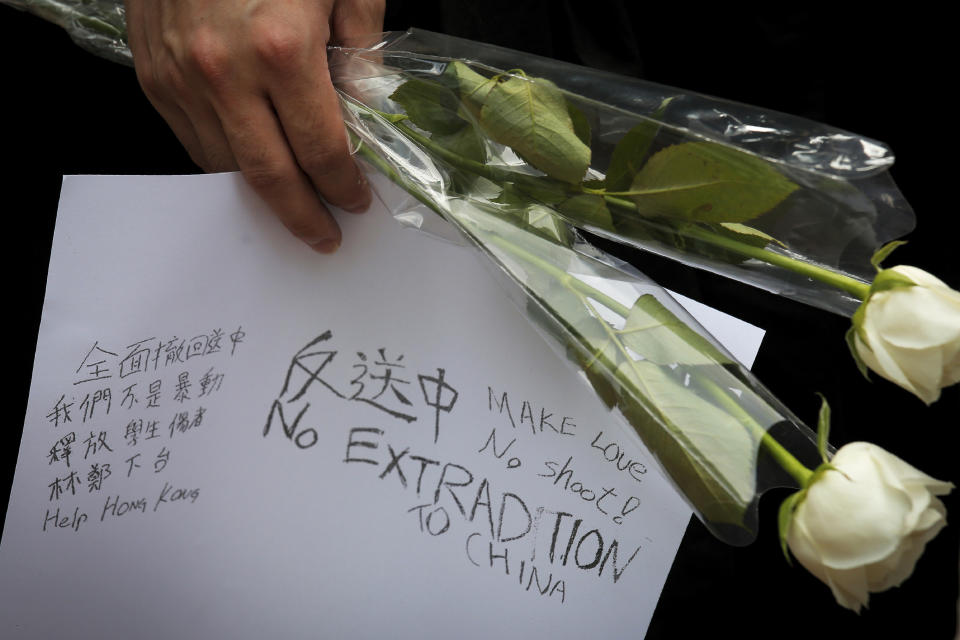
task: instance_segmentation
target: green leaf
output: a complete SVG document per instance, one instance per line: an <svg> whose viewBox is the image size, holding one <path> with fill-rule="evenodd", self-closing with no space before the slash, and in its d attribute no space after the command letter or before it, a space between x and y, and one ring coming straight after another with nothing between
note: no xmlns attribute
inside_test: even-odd
<svg viewBox="0 0 960 640"><path fill-rule="evenodd" d="M409 120L409 116L404 113L383 113L378 114L389 122L393 124L397 124L405 120Z"/></svg>
<svg viewBox="0 0 960 640"><path fill-rule="evenodd" d="M564 311L567 318L580 318L572 328L579 341L591 351L580 357L579 362L598 392L609 394L611 389L618 395L617 406L667 471L675 484L710 523L743 526L745 513L755 491L755 468L757 445L749 430L728 412L706 399L694 385L685 384L683 372L719 378L722 386L742 386L738 380L721 367L701 356L697 362L711 363L674 370L670 365L663 366L650 359L638 360L629 344L629 334L640 340L639 333L618 332L598 318L595 311L581 303L579 312L568 305ZM668 340L675 346L684 342L675 335ZM656 304L641 303L633 308L656 308ZM656 339L651 333L645 342L652 342ZM678 347L689 352L689 345ZM559 306L551 300L550 307ZM667 362L677 358L664 357Z"/></svg>
<svg viewBox="0 0 960 640"><path fill-rule="evenodd" d="M650 450L654 451L677 485L706 518L713 522L743 526L744 514L754 495L757 445L747 429L734 417L668 375L664 368L649 361L629 361L621 363L616 374L620 381L640 396L639 400L622 396L620 408L638 430Z"/></svg>
<svg viewBox="0 0 960 640"><path fill-rule="evenodd" d="M518 210L525 211L530 203L530 199L523 193L517 189L516 185L509 183L505 183L500 192L493 200L493 202Z"/></svg>
<svg viewBox="0 0 960 640"><path fill-rule="evenodd" d="M634 178L642 165L651 144L659 128L659 123L647 122L642 122L627 132L614 149L606 175L605 188L609 191L614 192L625 191L630 187Z"/></svg>
<svg viewBox="0 0 960 640"><path fill-rule="evenodd" d="M457 193L468 194L470 199L475 201L488 202L496 200L503 195L505 187L484 177L476 175L466 171L453 171L450 174L454 189Z"/></svg>
<svg viewBox="0 0 960 640"><path fill-rule="evenodd" d="M861 374L870 382L870 379L867 367L859 352L856 347L855 338L857 331L855 327L851 326L845 334L845 339L849 350Z"/></svg>
<svg viewBox="0 0 960 640"><path fill-rule="evenodd" d="M481 163L486 163L486 150L480 135L473 125L464 123L460 129L448 134L433 133L431 139L447 149L460 156Z"/></svg>
<svg viewBox="0 0 960 640"><path fill-rule="evenodd" d="M908 243L905 241L898 240L889 242L877 250L873 255L870 260L871 263L878 272L881 270L881 263L897 248Z"/></svg>
<svg viewBox="0 0 960 640"><path fill-rule="evenodd" d="M589 147L591 143L591 128L588 120L585 114L571 102L567 101L567 108L573 127L574 132L577 137L585 145Z"/></svg>
<svg viewBox="0 0 960 640"><path fill-rule="evenodd" d="M609 192L617 192L629 189L636 175L643 163L661 126L660 119L673 98L668 98L662 102L660 106L652 116L630 129L617 144L612 154L606 176L605 187Z"/></svg>
<svg viewBox="0 0 960 640"><path fill-rule="evenodd" d="M495 86L498 78L488 78L474 71L464 63L456 60L448 64L444 72L438 79L441 84L457 92L463 102L474 115L478 117L482 106L491 89Z"/></svg>
<svg viewBox="0 0 960 640"><path fill-rule="evenodd" d="M828 462L828 454L830 423L830 407L824 395L820 393L816 393L820 397L822 402L818 417L817 438L817 446L823 462Z"/></svg>
<svg viewBox="0 0 960 640"><path fill-rule="evenodd" d="M722 145L706 142L687 142L667 147L654 154L635 177L629 193L642 214L666 216L701 222L743 222L757 217L779 204L799 186L782 175L767 161Z"/></svg>
<svg viewBox="0 0 960 640"><path fill-rule="evenodd" d="M533 81L513 75L492 88L484 101L480 117L482 127L495 141L510 147L532 165L553 178L575 184L583 179L590 162L590 150L576 135L563 95L551 82L541 79Z"/></svg>
<svg viewBox="0 0 960 640"><path fill-rule="evenodd" d="M438 77L438 82L444 86L456 92L462 102L463 107L472 114L474 118L479 118L482 106L487 96L498 81L498 77L488 78L474 71L465 63L458 61L454 61L448 64L443 74Z"/></svg>
<svg viewBox="0 0 960 640"><path fill-rule="evenodd" d="M795 510L799 503L805 495L803 491L798 491L787 497L780 505L778 516L778 525L781 548L788 564L792 566L792 561L789 552L788 541L789 531Z"/></svg>
<svg viewBox="0 0 960 640"><path fill-rule="evenodd" d="M652 294L646 294L637 299L630 311L623 328L619 333L624 345L645 359L660 365L682 364L687 365L713 365L732 364L732 360L710 342L675 315Z"/></svg>
<svg viewBox="0 0 960 640"><path fill-rule="evenodd" d="M787 245L766 233L755 228L739 223L725 223L714 226L715 229L728 236L750 245L762 248L773 242L785 248Z"/></svg>
<svg viewBox="0 0 960 640"><path fill-rule="evenodd" d="M105 34L110 37L118 38L125 42L127 41L127 31L124 25L114 25L107 21L113 15L117 15L113 10L109 14L102 17L93 16L79 15L72 19L78 24L100 34ZM69 13L75 13L71 9ZM63 11L63 9L53 11Z"/></svg>
<svg viewBox="0 0 960 640"><path fill-rule="evenodd" d="M526 211L526 220L529 227L539 234L563 246L570 246L572 238L570 230L567 224L550 209L542 205L536 204L529 206Z"/></svg>
<svg viewBox="0 0 960 640"><path fill-rule="evenodd" d="M422 129L441 135L454 134L468 124L458 113L460 102L456 94L448 88L438 83L417 78L410 78L390 95L390 99L401 105L412 122Z"/></svg>
<svg viewBox="0 0 960 640"><path fill-rule="evenodd" d="M569 219L577 226L591 226L606 230L613 230L612 217L602 196L582 194L572 197L562 202L558 209L561 215Z"/></svg>
<svg viewBox="0 0 960 640"><path fill-rule="evenodd" d="M740 263L750 258L743 254L703 238L702 233L704 226L720 237L733 239L741 243L756 247L763 248L772 242L782 244L778 240L759 230L739 223L729 223L709 224L686 222L674 220L675 234L669 241L674 247L699 255L724 261L733 264ZM643 219L648 223L656 219L662 228L670 228L665 222L669 219L649 217ZM693 233L694 229L701 233Z"/></svg>
<svg viewBox="0 0 960 640"><path fill-rule="evenodd" d="M474 71L464 62L457 60L453 60L447 66L444 71L438 79L441 84L456 91L461 94L470 93L474 91L490 79Z"/></svg>
<svg viewBox="0 0 960 640"><path fill-rule="evenodd" d="M563 220L550 208L532 200L529 196L518 190L515 184L506 183L497 197L493 201L504 213L516 217L524 223L529 230L561 246L568 247L572 244L573 237L568 224Z"/></svg>
<svg viewBox="0 0 960 640"><path fill-rule="evenodd" d="M482 108L494 87L498 85L498 78L494 77L487 80L469 93L460 94L464 105L473 116L478 120L481 118Z"/></svg>
<svg viewBox="0 0 960 640"><path fill-rule="evenodd" d="M531 197L547 205L554 205L566 200L569 196L568 190L562 184L546 180L536 178L516 183L516 187Z"/></svg>
<svg viewBox="0 0 960 640"><path fill-rule="evenodd" d="M678 220L655 216L645 217L639 216L632 212L626 212L618 208L614 208L610 211L613 217L614 230L624 237L653 241L683 249L689 240L681 233L681 229L693 223L688 223ZM715 246L702 243L698 251L707 251Z"/></svg>

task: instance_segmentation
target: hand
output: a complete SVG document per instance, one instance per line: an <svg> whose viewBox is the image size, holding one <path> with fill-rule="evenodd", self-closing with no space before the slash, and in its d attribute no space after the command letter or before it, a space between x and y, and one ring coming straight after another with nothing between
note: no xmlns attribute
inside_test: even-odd
<svg viewBox="0 0 960 640"><path fill-rule="evenodd" d="M239 170L292 233L323 254L336 250L341 240L341 231L319 196L329 203L352 212L364 211L371 203L370 189L350 153L338 102L327 67L326 46L381 32L385 0L126 0L129 39L137 74L145 93L198 165L208 172Z"/></svg>

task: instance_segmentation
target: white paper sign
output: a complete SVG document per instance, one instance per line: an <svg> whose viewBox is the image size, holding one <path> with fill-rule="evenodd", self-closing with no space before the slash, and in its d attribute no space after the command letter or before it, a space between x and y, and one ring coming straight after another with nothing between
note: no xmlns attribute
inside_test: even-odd
<svg viewBox="0 0 960 640"><path fill-rule="evenodd" d="M399 227L381 207L361 216L340 215L346 243L334 257L318 256L289 236L236 175L177 177L67 177L64 182L25 429L0 552L0 637L37 638L523 638L642 637L691 512L659 475L649 454L635 447L596 397L542 341L469 251ZM749 365L763 336L760 330L723 315L708 319L710 329L741 340L729 349Z"/></svg>

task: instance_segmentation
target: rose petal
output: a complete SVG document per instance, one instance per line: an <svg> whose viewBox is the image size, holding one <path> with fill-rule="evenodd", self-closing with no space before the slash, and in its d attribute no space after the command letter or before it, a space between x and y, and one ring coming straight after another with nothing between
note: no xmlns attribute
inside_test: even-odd
<svg viewBox="0 0 960 640"><path fill-rule="evenodd" d="M922 485L935 495L946 495L955 487L952 483L938 480L917 469L905 461L876 445L866 442L853 442L842 447L833 458L834 464L841 464L849 456L858 456L867 455L887 469L898 478L899 483L904 486L910 483L917 483Z"/></svg>
<svg viewBox="0 0 960 640"><path fill-rule="evenodd" d="M867 306L865 322L870 322L886 341L896 346L913 349L921 349L956 342L960 337L960 294L951 296L944 292L916 286L874 294Z"/></svg>
<svg viewBox="0 0 960 640"><path fill-rule="evenodd" d="M868 568L868 584L871 591L878 592L900 585L912 574L916 564L924 552L926 544L935 537L946 524L944 516L933 509L927 509L920 521L928 526L922 527L904 540L898 553L886 563L890 568L882 579L876 581L872 580ZM935 500L938 504L942 507L941 501Z"/></svg>
<svg viewBox="0 0 960 640"><path fill-rule="evenodd" d="M842 447L830 461L836 469L823 473L807 488L804 500L797 506L787 534L787 542L797 560L814 575L829 586L838 603L855 611L868 604L870 592L882 591L900 584L911 575L928 542L933 539L946 524L946 509L936 495L947 493L952 489L952 484L936 480L875 445L858 441Z"/></svg>
<svg viewBox="0 0 960 640"><path fill-rule="evenodd" d="M942 384L943 357L940 348L928 348L924 350L909 350L887 343L885 346L889 355L897 364L899 368L910 381L914 393L926 401L931 398L927 403L931 403L939 397Z"/></svg>
<svg viewBox="0 0 960 640"><path fill-rule="evenodd" d="M894 554L882 562L875 563L866 567L865 570L868 588L871 592L879 592L898 585L912 574L916 561L924 548L916 545L907 537Z"/></svg>
<svg viewBox="0 0 960 640"><path fill-rule="evenodd" d="M858 353L868 367L883 377L917 395L917 391L906 376L900 369L896 362L885 350L885 345L877 334L872 336L868 335L868 339L871 346L867 347L861 340L859 335L855 335L854 342Z"/></svg>
<svg viewBox="0 0 960 640"><path fill-rule="evenodd" d="M907 265L898 265L889 269L906 277L919 285L929 287L950 289L941 279L919 268Z"/></svg>
<svg viewBox="0 0 960 640"><path fill-rule="evenodd" d="M836 570L827 568L822 562L819 550L815 546L814 539L801 518L794 518L788 534L788 544L796 559L811 573L830 588L837 602L843 606L859 613L861 606L866 606L869 598L866 574L860 567L850 570Z"/></svg>
<svg viewBox="0 0 960 640"><path fill-rule="evenodd" d="M829 573L827 583L838 603L847 608L859 613L861 608L868 606L870 592L865 569L860 567L847 570L834 570Z"/></svg>
<svg viewBox="0 0 960 640"><path fill-rule="evenodd" d="M814 543L813 537L808 530L804 520L799 517L794 517L788 532L788 545L793 554L799 562L821 581L828 582L828 570L822 563L820 553Z"/></svg>
<svg viewBox="0 0 960 640"><path fill-rule="evenodd" d="M795 517L801 518L809 530L815 533L816 544L822 563L832 569L848 569L882 560L893 553L905 533L904 523L911 510L912 502L905 491L885 484L871 459L864 457L850 460L843 468L843 473L828 470L808 491L806 499L798 506Z"/></svg>
<svg viewBox="0 0 960 640"><path fill-rule="evenodd" d="M944 357L945 361L943 373L942 386L946 387L960 382L960 340L951 354Z"/></svg>
<svg viewBox="0 0 960 640"><path fill-rule="evenodd" d="M943 387L960 382L960 294L935 277L919 269L899 265L892 270L913 281L917 286L897 288L873 293L866 304L860 329L864 341L856 340L855 345L865 364L880 375L910 391L929 404L937 400Z"/></svg>

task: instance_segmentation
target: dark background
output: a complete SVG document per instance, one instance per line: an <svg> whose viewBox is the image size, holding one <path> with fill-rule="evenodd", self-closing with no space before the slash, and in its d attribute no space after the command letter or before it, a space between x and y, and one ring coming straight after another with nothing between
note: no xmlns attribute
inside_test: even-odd
<svg viewBox="0 0 960 640"><path fill-rule="evenodd" d="M890 262L918 265L960 288L960 269L956 256L955 101L947 97L953 75L935 71L955 58L943 17L909 14L855 16L782 9L774 15L748 14L722 3L709 10L607 0L584 2L497 0L465 2L388 0L387 28L422 27L643 77L649 80L812 118L888 143L899 157L891 173L919 216L918 228ZM62 174L190 173L197 170L141 94L132 71L82 52L56 27L2 5L0 9L0 39L2 160L0 210L5 228L6 304L13 355L6 367L13 406L0 445L0 508L5 512L25 411ZM828 588L800 568L786 565L778 548L775 513L786 492L775 489L761 499L761 534L752 546L737 549L716 541L696 519L688 528L647 638L712 637L719 633L745 638L880 637L954 638L957 626L959 524L954 522L930 543L913 576L901 587L872 597L870 609L858 616L835 605ZM736 315L768 331L754 369L762 381L802 419L814 424L819 404L815 391L826 393L833 407L833 444L866 439L892 451L930 475L959 484L960 387L950 388L932 408L885 381L865 382L851 362L842 339L846 319L656 258L617 250L661 284ZM944 500L953 521L960 517L960 491ZM110 282L90 282L90 288L109 289Z"/></svg>

